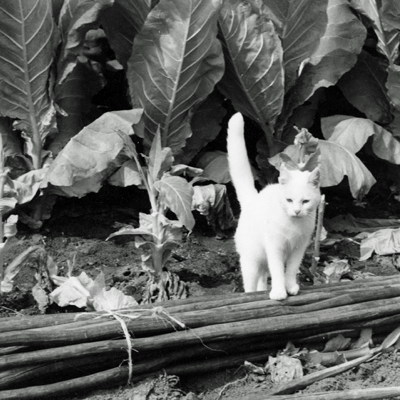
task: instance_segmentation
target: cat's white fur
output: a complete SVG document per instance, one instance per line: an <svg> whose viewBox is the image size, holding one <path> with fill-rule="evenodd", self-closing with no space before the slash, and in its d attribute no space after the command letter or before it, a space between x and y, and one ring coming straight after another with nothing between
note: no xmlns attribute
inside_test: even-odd
<svg viewBox="0 0 400 400"><path fill-rule="evenodd" d="M290 170L282 166L280 172L279 183L268 185L258 193L254 185L254 181L246 149L244 138L244 122L241 114L237 113L229 120L227 143L230 173L241 207L241 212L235 237L236 247L239 254L245 292L267 290L267 279L271 276L271 286L270 298L276 300L284 300L288 294L293 295L298 294L299 288L297 281L297 275L302 258L308 245L315 226L316 210L320 202L319 177L319 170L310 171Z"/></svg>

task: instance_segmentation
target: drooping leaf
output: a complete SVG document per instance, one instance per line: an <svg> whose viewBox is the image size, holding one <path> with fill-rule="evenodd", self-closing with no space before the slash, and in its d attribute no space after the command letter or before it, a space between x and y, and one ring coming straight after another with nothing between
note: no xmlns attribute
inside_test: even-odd
<svg viewBox="0 0 400 400"><path fill-rule="evenodd" d="M124 187L133 186L131 185L140 186L143 184L141 174L138 170L136 162L133 160L128 160L112 175L107 179L108 183L114 186Z"/></svg>
<svg viewBox="0 0 400 400"><path fill-rule="evenodd" d="M122 228L118 231L108 236L107 240L116 236L131 235L145 236L150 236L155 240L157 240L157 236L153 234L151 229L144 229L146 228L142 226L138 228L132 228L126 227Z"/></svg>
<svg viewBox="0 0 400 400"><path fill-rule="evenodd" d="M219 18L220 34L226 61L226 67L224 76L218 86L222 93L232 101L236 110L258 122L265 132L269 147L272 147L272 127L282 107L284 91L284 81L282 63L283 56L281 43L275 30L273 23L265 18L267 11L263 5L257 8L255 4L245 3L240 0L224 2Z"/></svg>
<svg viewBox="0 0 400 400"><path fill-rule="evenodd" d="M186 144L182 151L182 154L178 157L178 161L184 164L190 163L195 155L209 143L215 139L220 132L222 120L226 113L226 111L223 105L223 96L216 91L215 91L210 95L197 107L191 120L192 136L187 139Z"/></svg>
<svg viewBox="0 0 400 400"><path fill-rule="evenodd" d="M227 154L226 152L219 151L205 152L199 160L198 159L197 167L203 169L202 177L207 178L217 183L227 183L231 181L229 170Z"/></svg>
<svg viewBox="0 0 400 400"><path fill-rule="evenodd" d="M396 253L400 253L400 229L399 228L395 229L382 229L375 232L369 234L366 238L361 241L360 250L361 255L360 260L362 261L367 259L371 257L374 252L379 255L387 255Z"/></svg>
<svg viewBox="0 0 400 400"><path fill-rule="evenodd" d="M215 0L163 0L151 10L141 31L135 38L131 57L128 62L128 70L127 75L133 104L144 109L144 143L147 154L158 128L161 130L161 147L170 147L174 155L185 145L186 139L191 135L189 116L191 109L209 95L222 76L224 65L220 42L216 39L217 29L217 18L220 2Z"/></svg>
<svg viewBox="0 0 400 400"><path fill-rule="evenodd" d="M383 124L390 123L392 119L390 108L390 103L386 91L386 83L388 75L386 67L382 61L363 50L358 57L358 61L351 70L341 77L337 84L348 101L367 116L370 120Z"/></svg>
<svg viewBox="0 0 400 400"><path fill-rule="evenodd" d="M276 133L279 139L281 136L281 132L290 116L295 108L303 104L318 88L331 86L337 83L340 77L354 66L357 60L357 55L360 53L366 37L366 29L356 16L351 12L347 0L329 0L327 10L328 22L325 31L320 40L318 46L307 61L303 64L298 77L286 96L283 109L276 127Z"/></svg>
<svg viewBox="0 0 400 400"><path fill-rule="evenodd" d="M146 19L149 12L156 2L151 0L115 0L113 6L101 13L101 23L106 32L110 45L115 52L117 59L126 69L128 60L131 55L134 37L139 33Z"/></svg>
<svg viewBox="0 0 400 400"><path fill-rule="evenodd" d="M354 198L361 198L365 196L376 181L370 172L356 155L346 148L337 143L320 139L318 143L321 154L320 166L321 172L321 187L328 187L338 185L342 180L346 174L349 181L350 190ZM298 153L298 148L294 145L290 145L282 152L289 156L292 160L297 158ZM268 161L277 168L279 168L279 157L275 156Z"/></svg>
<svg viewBox="0 0 400 400"><path fill-rule="evenodd" d="M9 238L14 237L17 233L17 227L18 215L11 215L5 222L3 227L4 237Z"/></svg>
<svg viewBox="0 0 400 400"><path fill-rule="evenodd" d="M84 128L79 134L72 138L60 153L49 168L48 181L55 186L58 186L65 190L69 187L68 193L71 195L82 196L91 191L98 191L103 181L107 178L120 166L127 160L124 154L125 142L120 134L128 135L133 133L132 125L138 123L141 117L142 110L127 110L122 111L106 113L89 125Z"/></svg>
<svg viewBox="0 0 400 400"><path fill-rule="evenodd" d="M356 154L364 145L370 136L374 137L372 147L374 152L378 157L386 160L394 164L400 164L400 142L394 138L392 134L380 126L370 120L362 118L357 118L340 115L322 118L321 122L321 126L324 137L328 140L332 141L345 147Z"/></svg>
<svg viewBox="0 0 400 400"><path fill-rule="evenodd" d="M354 198L363 198L369 191L372 186L377 182L370 172L355 154L339 144L329 141L319 140L319 146L321 153L321 185L325 187L329 186L333 186L341 182L344 176L347 175L349 182L350 190Z"/></svg>
<svg viewBox="0 0 400 400"><path fill-rule="evenodd" d="M0 61L0 115L18 119L24 124L25 132L33 150L30 155L35 169L41 167L42 137L48 132L43 132L41 128L42 121L49 111L51 104L49 93L49 78L55 50L58 43L59 33L53 21L51 2L44 0L16 2L12 0L3 0L0 5L0 46L2 50Z"/></svg>
<svg viewBox="0 0 400 400"><path fill-rule="evenodd" d="M159 193L162 204L165 204L171 211L175 213L179 221L189 230L193 229L195 222L191 210L193 191L192 186L183 178L175 176L164 175L161 179L154 183L154 187Z"/></svg>
<svg viewBox="0 0 400 400"><path fill-rule="evenodd" d="M94 282L84 271L78 277L72 276L64 279L60 286L53 290L49 295L50 300L58 305L58 306L63 307L69 306L71 305L80 308L86 308L88 304L88 300L90 299L90 289L94 286Z"/></svg>
<svg viewBox="0 0 400 400"><path fill-rule="evenodd" d="M93 285L91 285L89 290L90 296L88 303L88 310L92 309L98 312L103 311L107 311L118 310L129 307L137 305L136 301L133 297L125 295L123 292L114 287L106 291L106 286L104 274L102 271L96 278Z"/></svg>
<svg viewBox="0 0 400 400"><path fill-rule="evenodd" d="M20 176L14 180L12 186L16 193L16 199L19 204L23 204L27 203L33 199L40 189L46 187L47 185L46 179L45 179L48 172L48 165L40 169L30 171Z"/></svg>

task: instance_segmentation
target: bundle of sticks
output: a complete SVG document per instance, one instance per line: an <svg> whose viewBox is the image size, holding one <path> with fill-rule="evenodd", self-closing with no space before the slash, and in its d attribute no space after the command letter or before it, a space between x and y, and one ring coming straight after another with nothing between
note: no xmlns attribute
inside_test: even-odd
<svg viewBox="0 0 400 400"><path fill-rule="evenodd" d="M239 293L217 296L191 298L103 313L54 314L50 315L2 318L0 325L0 399L32 399L58 396L104 386L109 387L139 380L162 373L181 376L196 373L208 372L240 365L245 361L263 362L289 341L298 346L315 347L340 333L348 337L356 337L363 328L372 328L375 337L390 332L400 326L400 276L391 276L336 284L304 287L299 295L280 302L269 300L267 292Z"/></svg>

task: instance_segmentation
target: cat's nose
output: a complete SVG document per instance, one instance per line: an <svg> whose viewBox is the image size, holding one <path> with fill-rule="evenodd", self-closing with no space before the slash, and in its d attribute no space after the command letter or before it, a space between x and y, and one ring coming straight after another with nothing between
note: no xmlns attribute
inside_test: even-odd
<svg viewBox="0 0 400 400"><path fill-rule="evenodd" d="M294 210L294 213L297 215L299 215L301 210Z"/></svg>

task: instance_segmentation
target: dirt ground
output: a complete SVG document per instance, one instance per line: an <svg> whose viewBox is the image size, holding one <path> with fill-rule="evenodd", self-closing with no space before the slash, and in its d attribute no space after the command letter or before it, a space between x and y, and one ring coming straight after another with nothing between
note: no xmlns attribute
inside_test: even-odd
<svg viewBox="0 0 400 400"><path fill-rule="evenodd" d="M139 300L142 294L141 288L147 277L140 269L140 256L131 239L126 237L105 241L109 234L116 231L121 224L137 224L138 212L147 208L147 202L139 196L132 202L137 193L122 191L117 193L104 190L98 195L90 195L83 199L59 199L51 218L39 232L32 232L21 226L19 230L19 242L8 260L31 244L43 244L59 266L61 276L67 269L67 263L77 251L77 259L74 275L84 271L94 279L101 270L106 275L106 284L120 289ZM242 366L234 366L230 369L197 376L161 376L125 387L105 389L64 397L73 400L107 400L182 399L191 400L246 399L250 394L258 395L261 400L265 392L272 387L270 376L251 373ZM182 245L176 252L167 267L188 284L190 296L212 295L242 291L239 265L232 238L218 240L201 217L195 231L189 236L185 235ZM348 372L322 380L304 389L301 393L311 393L362 388L373 388L391 386L400 386L400 355L393 351L381 355L375 359ZM349 260L352 272L368 275L392 275L398 273L393 256L377 256L365 262L358 262L359 251L355 242L344 239L323 250L323 254L334 254ZM1 299L0 312L3 317L19 313L35 315L39 312L30 291L35 282L35 268L29 266L15 279L15 290ZM331 197L327 210L328 218L350 210L355 216L373 216L377 218L400 217L400 204L393 199L371 198L366 207ZM307 284L307 278L301 275L302 284ZM309 264L309 255L305 260L305 265Z"/></svg>

